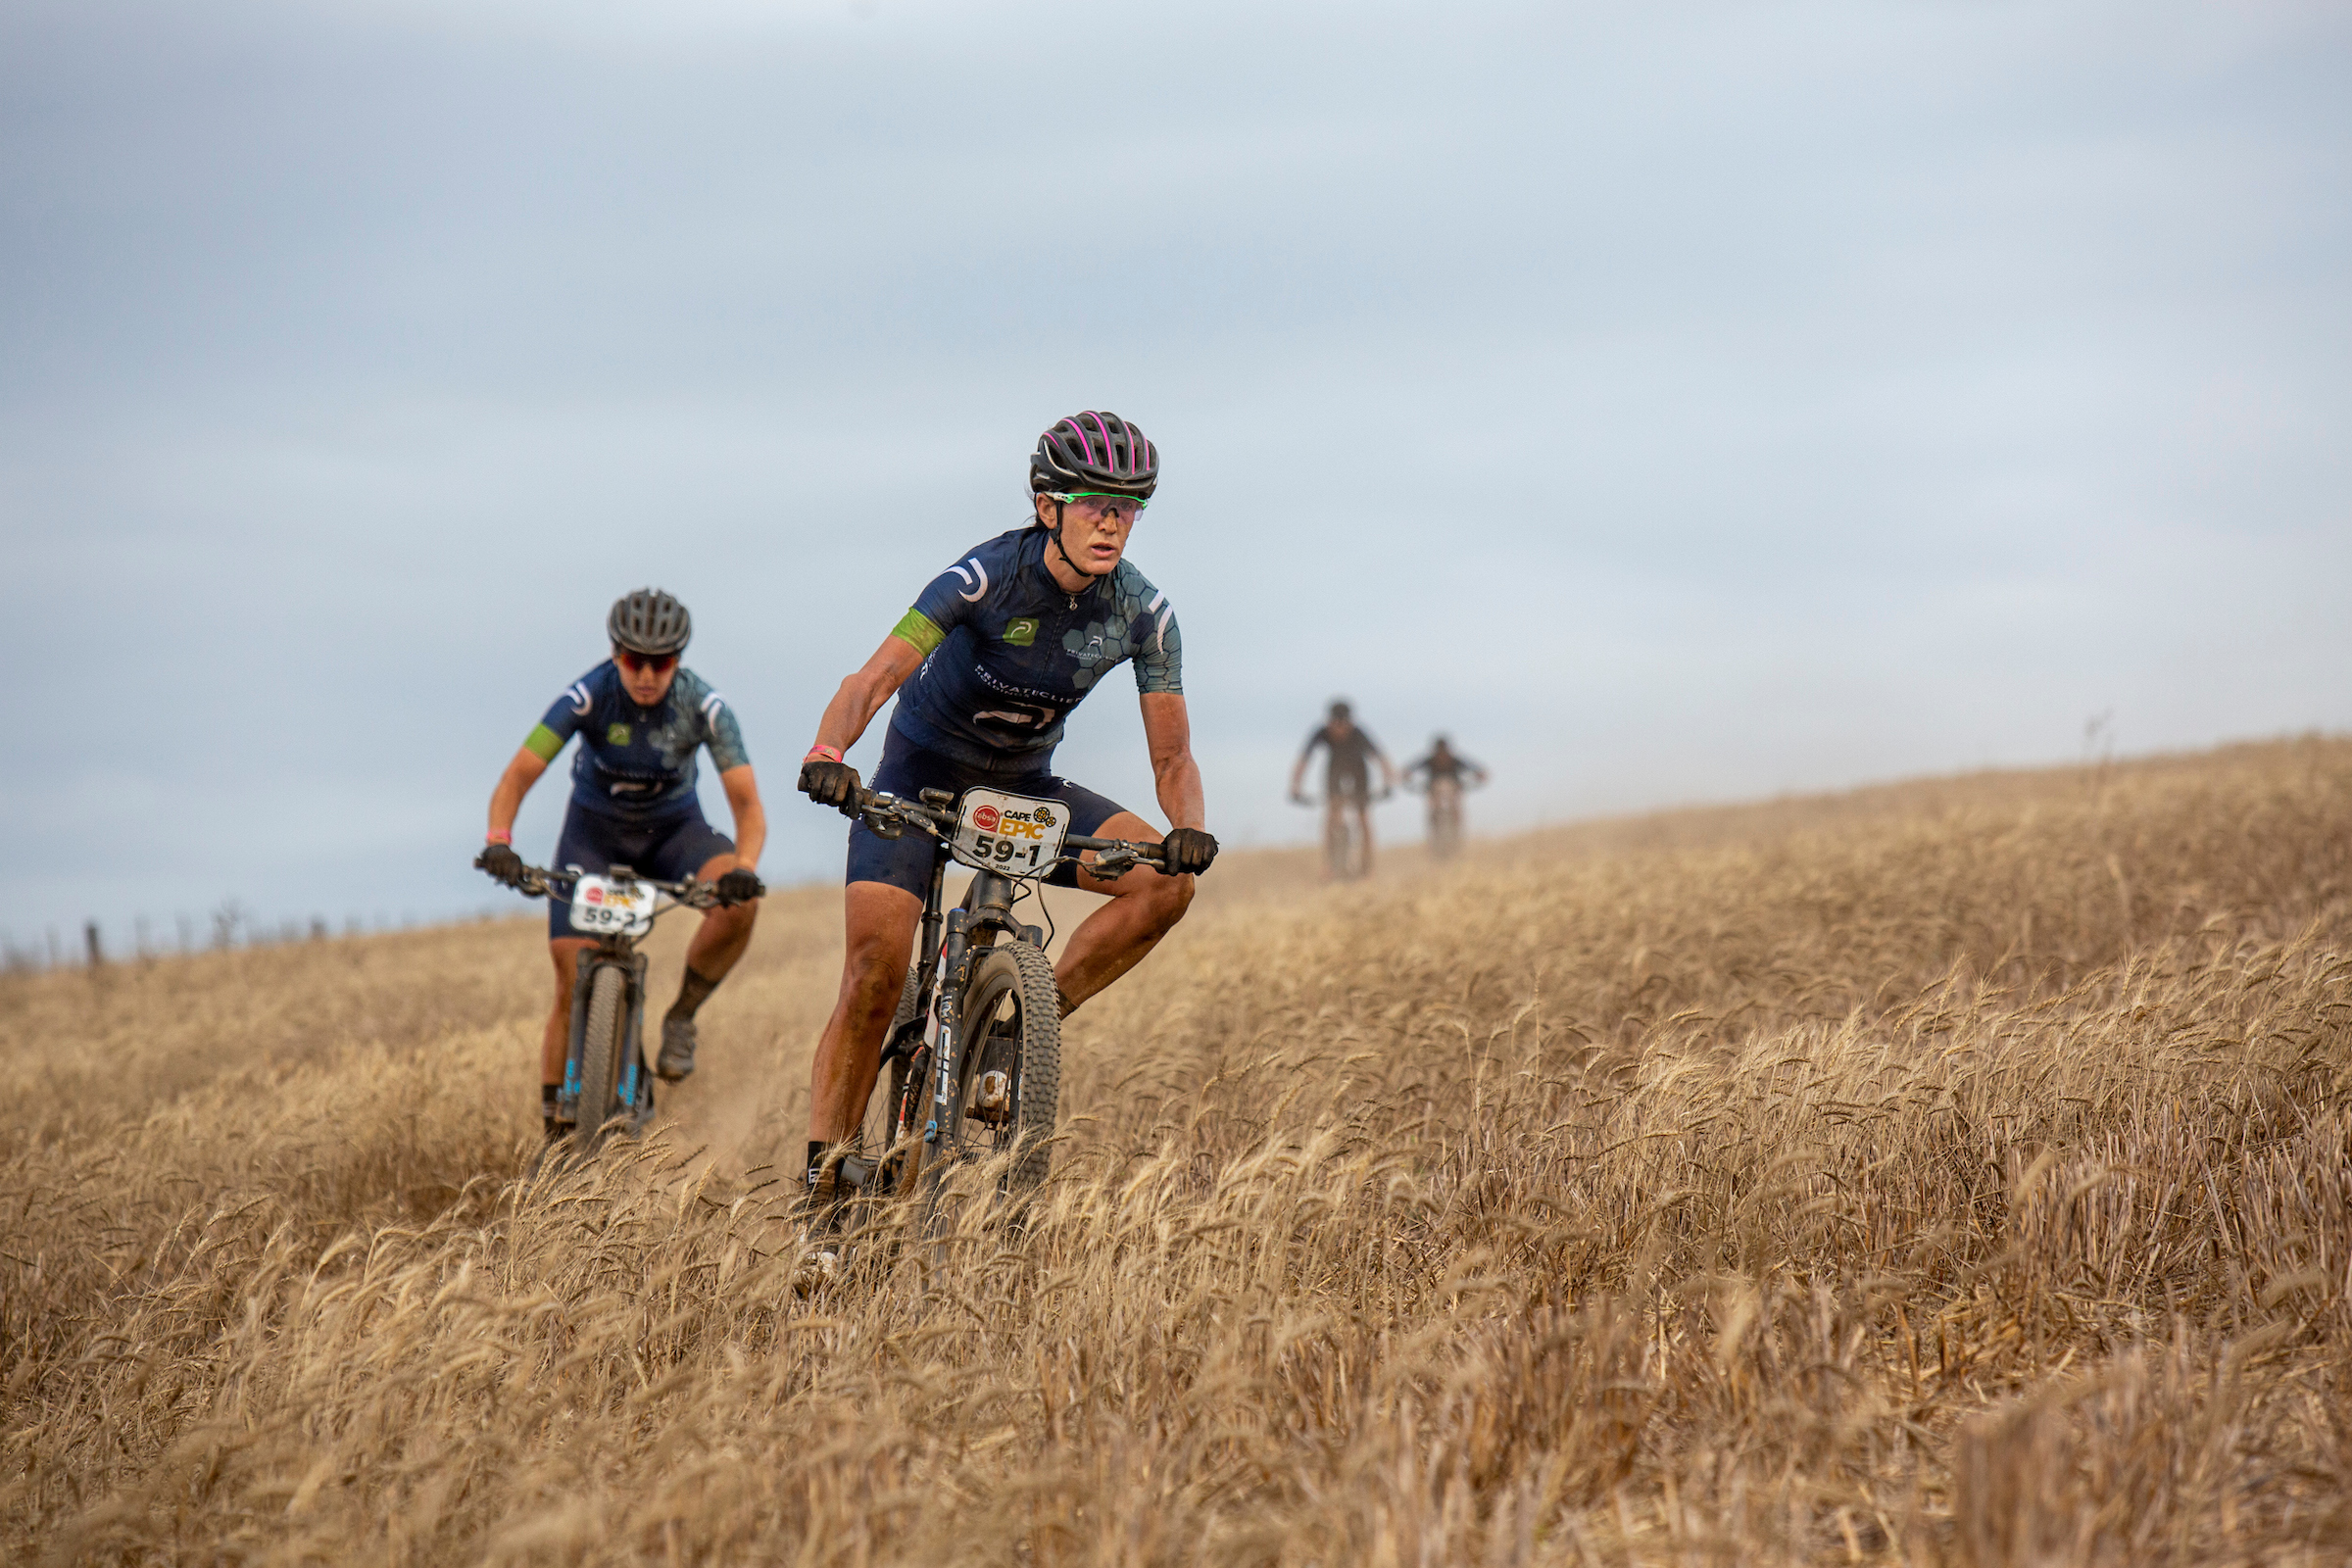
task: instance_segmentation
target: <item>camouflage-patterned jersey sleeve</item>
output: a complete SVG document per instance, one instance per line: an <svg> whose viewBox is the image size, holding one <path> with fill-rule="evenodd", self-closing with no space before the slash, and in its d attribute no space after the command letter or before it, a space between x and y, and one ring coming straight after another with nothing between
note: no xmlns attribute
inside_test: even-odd
<svg viewBox="0 0 2352 1568"><path fill-rule="evenodd" d="M1128 621L1127 640L1139 694L1161 693L1183 695L1181 636L1174 612L1165 595L1123 560L1118 569L1117 596L1121 617Z"/></svg>
<svg viewBox="0 0 2352 1568"><path fill-rule="evenodd" d="M709 747L714 768L721 773L751 763L735 712L722 696L691 670L681 668L673 688L672 705L687 708L698 715L702 742Z"/></svg>

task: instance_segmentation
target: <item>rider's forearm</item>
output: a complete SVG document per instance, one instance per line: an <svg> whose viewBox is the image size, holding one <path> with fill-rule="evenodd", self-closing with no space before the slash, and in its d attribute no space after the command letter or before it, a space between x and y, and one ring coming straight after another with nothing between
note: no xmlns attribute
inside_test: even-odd
<svg viewBox="0 0 2352 1568"><path fill-rule="evenodd" d="M1155 766L1155 788L1158 801L1172 828L1205 829L1204 795L1200 772L1194 758L1188 751Z"/></svg>
<svg viewBox="0 0 2352 1568"><path fill-rule="evenodd" d="M490 835L510 835L523 800L547 766L546 762L525 749L511 761L494 790L489 807L487 827Z"/></svg>
<svg viewBox="0 0 2352 1568"><path fill-rule="evenodd" d="M722 772L720 778L735 825L736 858L740 868L755 870L766 837L766 822L755 773L750 763L746 762Z"/></svg>
<svg viewBox="0 0 2352 1568"><path fill-rule="evenodd" d="M750 802L735 806L734 812L737 862L743 869L755 870L763 848L767 829L762 804L755 797Z"/></svg>
<svg viewBox="0 0 2352 1568"><path fill-rule="evenodd" d="M845 754L859 739L875 715L896 690L897 682L884 680L871 670L860 670L845 678L821 717L815 744Z"/></svg>

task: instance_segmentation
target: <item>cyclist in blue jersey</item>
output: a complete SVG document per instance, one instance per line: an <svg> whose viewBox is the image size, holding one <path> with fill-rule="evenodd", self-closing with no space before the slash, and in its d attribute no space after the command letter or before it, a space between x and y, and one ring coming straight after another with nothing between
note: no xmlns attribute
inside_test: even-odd
<svg viewBox="0 0 2352 1568"><path fill-rule="evenodd" d="M572 765L573 789L552 863L599 873L617 863L660 881L694 879L715 883L723 906L709 911L689 947L680 994L663 1020L657 1073L673 1083L694 1071L697 1011L748 947L762 887L755 870L766 835L763 809L736 717L721 696L679 661L693 629L685 606L661 590L641 589L615 602L607 622L613 655L564 691L510 762L491 799L486 846L474 863L500 881L514 885L524 863L512 845L512 828L524 797L573 735L581 741ZM596 943L571 931L567 901L550 895L549 935L556 975L555 999L542 1044L543 1118L551 1139L571 1130L556 1121L555 1106L568 1048L569 1020L578 955ZM734 841L710 826L699 803L697 752L709 748L735 820Z"/></svg>
<svg viewBox="0 0 2352 1568"><path fill-rule="evenodd" d="M855 817L859 776L841 759L895 692L898 698L873 786L902 797L980 785L1065 803L1072 834L1164 843L1169 872L1141 867L1112 882L1065 865L1051 880L1109 897L1073 932L1055 970L1064 1015L1138 963L1182 916L1218 845L1204 829L1204 801L1181 680L1181 639L1169 600L1124 558L1131 531L1157 484L1157 452L1138 428L1109 414L1089 412L1059 421L1041 437L1031 460L1032 519L974 548L932 580L863 666L841 683L802 767L800 789ZM922 834L884 840L858 820L851 829L846 890L847 955L838 1002L819 1041L812 1069L808 1182L824 1189L829 1152L858 1129L907 965L935 851ZM1132 663L1159 804L1172 825L1165 838L1142 817L1049 769L1069 713L1120 663Z"/></svg>

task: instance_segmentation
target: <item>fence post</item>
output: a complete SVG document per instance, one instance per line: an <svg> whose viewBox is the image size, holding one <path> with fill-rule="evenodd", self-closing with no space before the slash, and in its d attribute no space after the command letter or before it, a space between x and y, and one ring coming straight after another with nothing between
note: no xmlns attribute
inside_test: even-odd
<svg viewBox="0 0 2352 1568"><path fill-rule="evenodd" d="M94 920L85 921L85 937L88 967L95 969L103 966L104 960L99 923Z"/></svg>

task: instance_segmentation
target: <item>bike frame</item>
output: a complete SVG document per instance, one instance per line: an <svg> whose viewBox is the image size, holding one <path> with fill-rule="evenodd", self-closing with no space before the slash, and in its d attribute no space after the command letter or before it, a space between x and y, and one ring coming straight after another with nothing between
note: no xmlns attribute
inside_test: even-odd
<svg viewBox="0 0 2352 1568"><path fill-rule="evenodd" d="M558 1093L557 1119L580 1125L579 1105L590 1000L597 972L608 967L620 969L624 981L623 1066L615 1081L616 1099L634 1108L646 1076L641 1043L649 958L638 947L639 938L624 930L596 935L594 948L583 952L576 966L564 1078ZM662 882L641 877L627 864L613 864L599 874L613 880L642 882L667 902L657 901L651 920L683 906L707 910L720 904L710 885L695 881ZM552 897L556 888L574 883L578 873L526 866L517 889L527 897Z"/></svg>
<svg viewBox="0 0 2352 1568"><path fill-rule="evenodd" d="M1020 923L1011 912L1019 892L1017 880L993 870L975 869L973 881L956 909L944 906L944 879L954 857L950 843L955 796L946 791L925 790L920 813L901 808L900 816L911 816L934 833L934 853L914 960L923 965L913 1017L885 1040L877 1065L877 1082L893 1057L917 1058L926 1022L937 1004L940 1027L928 1072L930 1107L921 1138L927 1159L937 1152L959 1084L965 1034L959 1008L973 959L1001 938L1027 941L1043 951L1044 928ZM1089 849L1096 841L1064 840Z"/></svg>
<svg viewBox="0 0 2352 1568"><path fill-rule="evenodd" d="M859 805L870 828L878 819L901 830L909 824L934 836L934 857L913 961L923 965L913 1017L886 1037L877 1064L877 1085L886 1081L885 1070L894 1057L916 1061L922 1049L924 1026L936 1006L939 1024L932 1061L926 1067L929 1109L921 1136L924 1164L931 1164L940 1148L962 1080L963 1056L970 1044L960 1009L974 962L1001 939L1027 942L1042 952L1046 945L1044 927L1022 923L1012 912L1023 881L1043 883L1052 868L1036 876L1016 878L993 869L974 867L973 881L956 909L944 907L944 875L955 858L951 843L957 817L956 794L941 790L923 790L919 806L877 792L863 792ZM1135 863L1159 863L1157 847L1069 834L1062 840L1065 852L1091 852L1118 858L1099 861L1097 874L1120 875Z"/></svg>
<svg viewBox="0 0 2352 1568"><path fill-rule="evenodd" d="M1293 794L1293 803L1320 810L1323 814L1322 843L1327 875L1342 880L1353 880L1364 875L1365 838L1372 808L1386 801L1394 791L1386 790L1359 798L1351 795L1336 794L1327 788L1313 796Z"/></svg>

